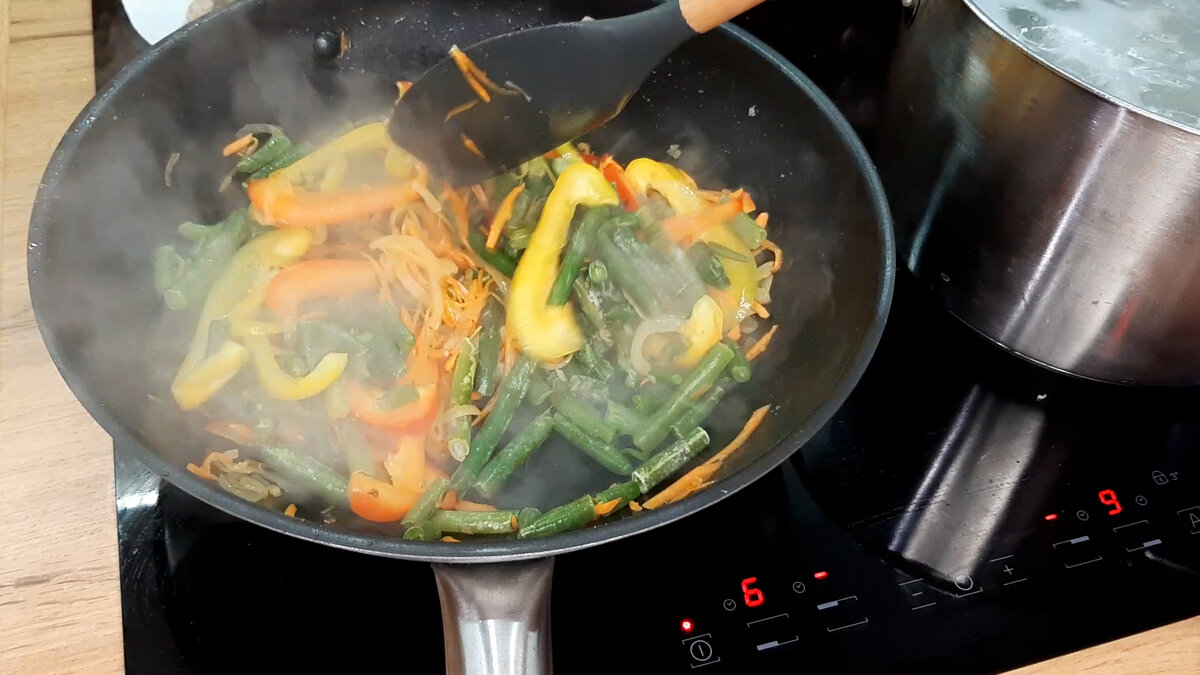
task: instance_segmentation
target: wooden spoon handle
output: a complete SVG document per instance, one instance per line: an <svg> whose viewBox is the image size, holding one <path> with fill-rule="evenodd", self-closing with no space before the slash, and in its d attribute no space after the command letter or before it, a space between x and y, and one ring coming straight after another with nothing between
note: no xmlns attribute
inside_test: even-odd
<svg viewBox="0 0 1200 675"><path fill-rule="evenodd" d="M698 33L704 33L737 16L765 0L680 0L681 13L691 28Z"/></svg>

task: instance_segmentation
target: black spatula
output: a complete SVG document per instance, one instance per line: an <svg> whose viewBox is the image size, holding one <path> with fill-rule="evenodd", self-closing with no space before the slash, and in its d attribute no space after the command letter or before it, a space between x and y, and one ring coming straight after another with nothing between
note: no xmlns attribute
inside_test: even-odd
<svg viewBox="0 0 1200 675"><path fill-rule="evenodd" d="M649 10L628 16L539 27L498 36L473 45L427 71L399 101L390 121L391 138L431 166L434 173L456 185L476 183L508 170L600 126L618 114L657 63L686 40L715 27L764 0L672 0Z"/></svg>

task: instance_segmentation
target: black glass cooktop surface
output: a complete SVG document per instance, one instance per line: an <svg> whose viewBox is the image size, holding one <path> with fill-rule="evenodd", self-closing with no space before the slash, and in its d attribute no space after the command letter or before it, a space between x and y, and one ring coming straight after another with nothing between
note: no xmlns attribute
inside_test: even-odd
<svg viewBox="0 0 1200 675"><path fill-rule="evenodd" d="M860 387L819 436L766 478L705 512L654 532L557 559L552 604L555 665L559 672L886 672L992 672L1031 663L1200 613L1200 392L1130 389L1082 382L1046 372L1003 353L936 308L910 278L902 276L884 340ZM129 673L305 672L319 666L382 672L441 672L443 665L439 606L432 573L425 564L380 559L310 544L239 522L173 488L116 447L116 477L126 664ZM833 97L870 144L881 79L899 10L876 2L808 3L802 13L784 0L771 0L741 21L800 65ZM97 71L100 84L143 47L113 0L95 0Z"/></svg>

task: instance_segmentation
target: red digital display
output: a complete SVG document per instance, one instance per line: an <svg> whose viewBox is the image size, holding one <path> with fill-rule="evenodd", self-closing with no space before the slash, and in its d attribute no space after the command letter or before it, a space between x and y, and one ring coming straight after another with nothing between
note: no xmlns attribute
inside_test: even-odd
<svg viewBox="0 0 1200 675"><path fill-rule="evenodd" d="M813 574L814 578L818 580L825 579L829 574L825 571L820 571Z"/></svg>
<svg viewBox="0 0 1200 675"><path fill-rule="evenodd" d="M681 621L681 628L683 632L688 633L692 631L694 627L693 622L689 619L685 619Z"/></svg>
<svg viewBox="0 0 1200 675"><path fill-rule="evenodd" d="M753 587L753 584L757 582L757 577L751 577L742 580L741 584L745 605L748 607L756 607L762 605L765 600L763 592L758 589Z"/></svg>
<svg viewBox="0 0 1200 675"><path fill-rule="evenodd" d="M1116 493L1112 490L1103 490L1098 493L1099 502L1106 505L1114 507L1108 511L1109 515L1116 515L1122 512L1123 508L1118 500Z"/></svg>
<svg viewBox="0 0 1200 675"><path fill-rule="evenodd" d="M1047 521L1052 521L1057 519L1059 515L1055 514L1049 514L1043 517Z"/></svg>

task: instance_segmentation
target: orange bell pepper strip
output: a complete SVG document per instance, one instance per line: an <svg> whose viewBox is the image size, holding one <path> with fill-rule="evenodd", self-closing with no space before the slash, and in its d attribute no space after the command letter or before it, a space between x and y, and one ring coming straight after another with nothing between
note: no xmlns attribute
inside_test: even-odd
<svg viewBox="0 0 1200 675"><path fill-rule="evenodd" d="M614 185L625 209L631 212L637 211L641 205L636 193L636 189L625 174L624 169L610 155L606 155L599 163L598 167L602 170L605 179Z"/></svg>
<svg viewBox="0 0 1200 675"><path fill-rule="evenodd" d="M349 500L352 511L364 519L376 522L393 522L403 518L420 498L421 492L410 488L394 486L360 472L355 472L349 480Z"/></svg>
<svg viewBox="0 0 1200 675"><path fill-rule="evenodd" d="M742 212L742 206L740 201L729 201L695 211L681 213L666 219L662 223L663 230L671 240L681 244L686 244L712 228L719 226Z"/></svg>
<svg viewBox="0 0 1200 675"><path fill-rule="evenodd" d="M336 225L366 217L421 200L421 195L411 182L387 185L335 190L324 192L310 192L299 189L282 179L268 177L251 181L247 189L250 200L265 223L279 226L308 228Z"/></svg>
<svg viewBox="0 0 1200 675"><path fill-rule="evenodd" d="M380 283L372 262L365 260L349 260L318 259L303 261L282 270L272 278L266 289L265 306L279 317L296 315L301 304L307 301L321 298L336 299L345 299L364 292L375 290Z"/></svg>
<svg viewBox="0 0 1200 675"><path fill-rule="evenodd" d="M424 434L431 428L436 418L438 399L436 385L417 386L419 396L418 400L387 411L381 411L376 406L377 394L356 383L347 382L347 394L350 404L351 414L363 423L397 433L416 435Z"/></svg>
<svg viewBox="0 0 1200 675"><path fill-rule="evenodd" d="M425 477L426 469L425 440L424 435L405 435L398 438L394 449L385 461L385 467L389 473L393 485L411 490L420 491Z"/></svg>

